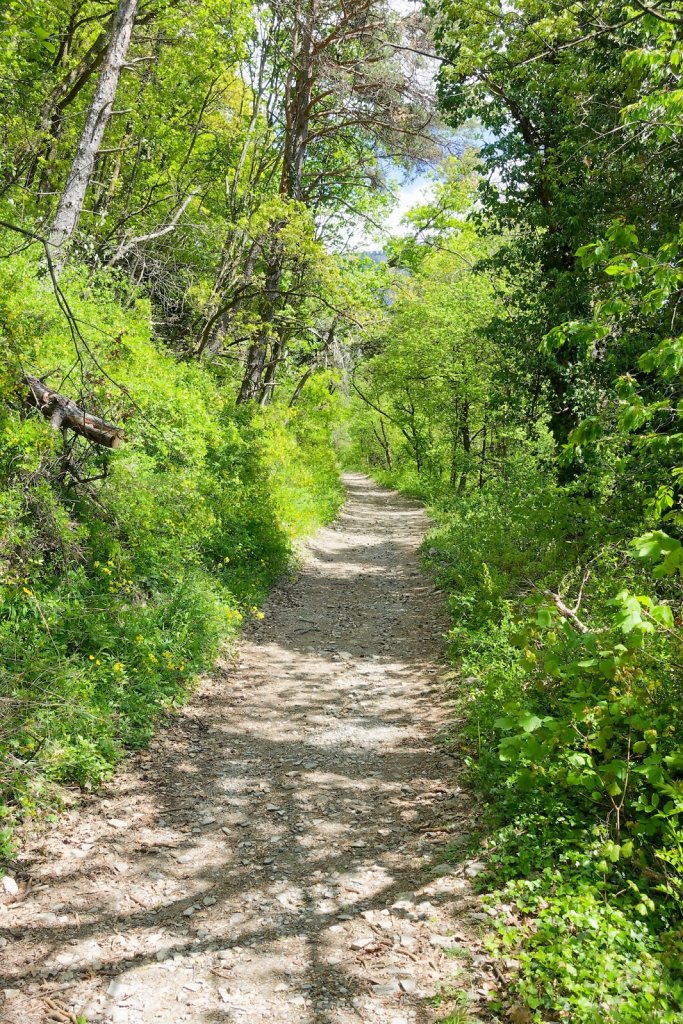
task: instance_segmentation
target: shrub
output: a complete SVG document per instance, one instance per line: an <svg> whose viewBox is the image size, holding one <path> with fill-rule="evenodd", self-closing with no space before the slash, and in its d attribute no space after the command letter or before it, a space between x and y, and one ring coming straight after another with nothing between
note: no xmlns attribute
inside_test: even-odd
<svg viewBox="0 0 683 1024"><path fill-rule="evenodd" d="M0 362L0 574L0 698L3 714L0 724L1 796L30 808L45 799L50 783L94 785L107 778L126 748L146 743L160 717L184 700L198 674L210 666L221 644L233 637L244 616L252 614L291 556L291 540L335 514L342 496L330 440L329 416L311 402L289 417L280 409L257 415L234 408L210 370L176 360L153 335L147 302L119 292L116 280L69 271L62 283L84 338L74 340L37 261L24 253L0 265L0 334L5 354ZM125 427L128 440L118 450L96 449L73 436L64 441L37 413L27 412L20 393L22 372L49 376L48 383Z"/></svg>

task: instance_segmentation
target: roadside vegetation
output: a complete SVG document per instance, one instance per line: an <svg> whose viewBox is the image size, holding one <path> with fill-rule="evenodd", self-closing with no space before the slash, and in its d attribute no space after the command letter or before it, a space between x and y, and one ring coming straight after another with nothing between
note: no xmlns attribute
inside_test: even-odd
<svg viewBox="0 0 683 1024"><path fill-rule="evenodd" d="M453 666L454 744L489 809L483 839L489 869L479 881L495 914L498 954L515 993L499 1010L516 1023L567 1020L581 1024L670 1022L683 1020L683 769L682 468L681 211L680 21L670 4L633 8L594 4L553 11L531 4L479 12L451 2L435 5L442 105L455 125L477 116L489 138L472 161L454 162L425 205L412 211L390 257L399 272L386 319L367 341L355 378L354 451L378 479L427 500L438 523L425 545L425 559L448 597L453 620L448 650Z"/></svg>
<svg viewBox="0 0 683 1024"><path fill-rule="evenodd" d="M55 782L90 787L106 779L125 749L145 743L161 716L183 700L197 675L212 664L221 643L234 635L243 618L256 614L264 592L289 562L293 541L336 513L342 495L329 438L335 400L313 386L296 410L237 411L212 374L196 364L179 362L151 336L149 302L134 292L123 309L108 279L94 280L75 270L61 279L74 316L93 332L87 363L88 402L124 424L130 440L116 450L95 451L84 439L61 437L42 416L26 415L11 360L15 351L40 376L64 390L77 376L72 343L49 283L42 279L30 255L3 264L0 322L10 361L3 374L2 453L3 588L2 593L2 780L8 815L16 801L33 810L59 796Z"/></svg>
<svg viewBox="0 0 683 1024"><path fill-rule="evenodd" d="M374 299L373 264L345 254L346 219L376 215L390 200L383 174L389 154L407 167L440 149L433 100L390 44L416 30L380 2L366 27L363 4L330 5L324 12L285 4L254 8L250 3L36 1L6 4L0 16L0 586L0 802L5 850L17 813L39 813L68 794L63 786L91 788L107 778L125 750L145 742L163 714L177 706L246 616L257 615L263 594L288 564L294 541L334 515L343 496L333 444L350 341L363 329ZM367 76L353 69L367 60Z"/></svg>

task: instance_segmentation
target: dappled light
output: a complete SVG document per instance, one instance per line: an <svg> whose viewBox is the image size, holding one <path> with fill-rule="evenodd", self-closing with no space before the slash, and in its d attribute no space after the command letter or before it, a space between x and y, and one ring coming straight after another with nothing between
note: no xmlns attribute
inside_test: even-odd
<svg viewBox="0 0 683 1024"><path fill-rule="evenodd" d="M436 740L444 720L440 707L440 652L445 626L440 597L419 572L416 551L427 521L420 508L350 473L348 503L338 523L319 532L295 581L281 583L246 639L165 733L80 814L68 814L19 859L28 890L2 919L11 956L5 969L8 1021L35 1020L50 995L92 1020L131 1024L169 1020L314 1022L338 1024L367 1019L418 1024L429 1019L426 1000L447 984L465 993L474 1015L494 976L470 961L481 942L482 915L464 873L463 855L443 865L448 844L466 831L473 807L456 783L458 764ZM463 966L444 958L447 948L455 948Z"/></svg>
<svg viewBox="0 0 683 1024"><path fill-rule="evenodd" d="M0 13L0 1024L683 1024L683 16L678 0L9 0Z"/></svg>

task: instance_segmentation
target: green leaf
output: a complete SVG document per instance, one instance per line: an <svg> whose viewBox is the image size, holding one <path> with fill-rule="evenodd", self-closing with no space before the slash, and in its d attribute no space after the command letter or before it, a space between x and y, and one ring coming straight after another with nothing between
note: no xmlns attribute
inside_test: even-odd
<svg viewBox="0 0 683 1024"><path fill-rule="evenodd" d="M536 623L543 628L548 628L554 625L555 621L555 616L549 607L543 606L538 609L536 619Z"/></svg>
<svg viewBox="0 0 683 1024"><path fill-rule="evenodd" d="M499 717L494 722L494 728L503 731L508 731L517 725L517 720L508 715L508 716Z"/></svg>
<svg viewBox="0 0 683 1024"><path fill-rule="evenodd" d="M532 733L542 726L543 722L537 715L530 713L523 716L519 719L519 724L525 733Z"/></svg>
<svg viewBox="0 0 683 1024"><path fill-rule="evenodd" d="M668 629L674 629L674 621L672 609L666 603L653 606L650 613L653 619Z"/></svg>
<svg viewBox="0 0 683 1024"><path fill-rule="evenodd" d="M632 273L632 268L624 264L609 264L604 269L606 274L610 276L617 276Z"/></svg>

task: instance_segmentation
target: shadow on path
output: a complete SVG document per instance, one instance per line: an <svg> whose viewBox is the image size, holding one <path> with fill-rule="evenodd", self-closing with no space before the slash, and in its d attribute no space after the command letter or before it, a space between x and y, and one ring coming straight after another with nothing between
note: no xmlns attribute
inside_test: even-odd
<svg viewBox="0 0 683 1024"><path fill-rule="evenodd" d="M427 998L445 986L468 992L473 1016L485 1017L481 997L490 987L478 939L483 920L459 864L443 865L444 848L471 828L471 798L456 785L456 763L435 740L446 719L438 678L440 643L446 625L438 595L420 573L417 549L428 523L420 507L356 474L347 475L348 502L338 521L312 538L299 579L281 586L267 603L265 619L248 627L235 660L227 660L148 752L137 755L105 792L31 840L22 856L23 892L0 916L5 998L0 1021L25 1024L82 1013L90 1024L146 1024L153 1021L236 1022L425 1024L438 1018Z"/></svg>

